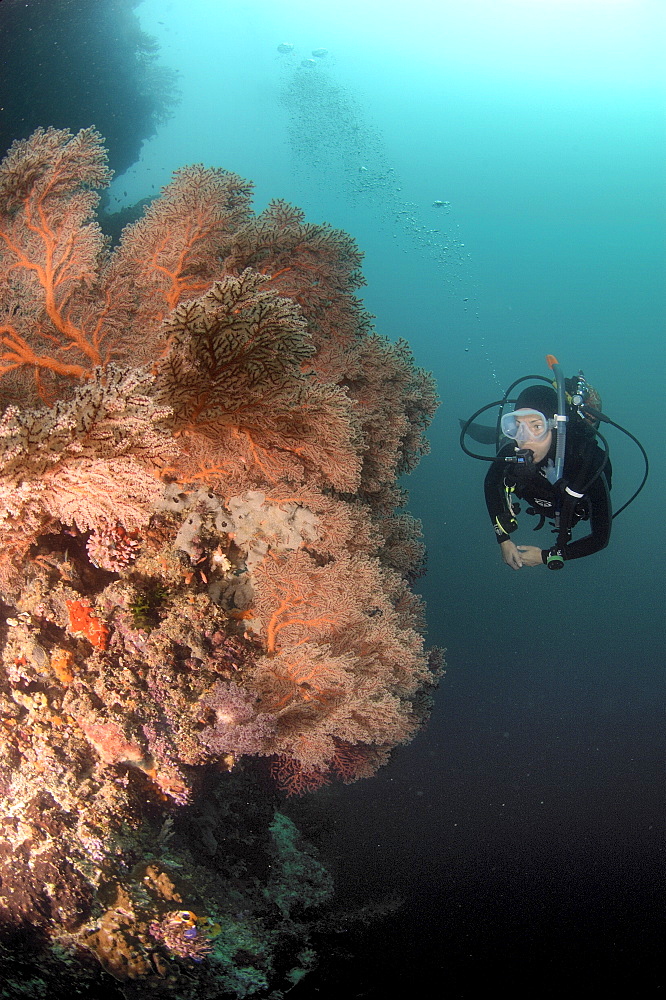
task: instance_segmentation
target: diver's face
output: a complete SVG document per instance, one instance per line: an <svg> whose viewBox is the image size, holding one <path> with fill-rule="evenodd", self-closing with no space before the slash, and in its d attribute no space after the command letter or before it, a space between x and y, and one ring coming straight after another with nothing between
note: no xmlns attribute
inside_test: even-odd
<svg viewBox="0 0 666 1000"><path fill-rule="evenodd" d="M547 424L544 417L539 413L534 412L526 415L516 416L516 422L518 425L518 432L515 439L520 442L528 437L537 440L541 438L546 430Z"/></svg>
<svg viewBox="0 0 666 1000"><path fill-rule="evenodd" d="M525 416L515 417L518 424L518 433L515 439L518 448L532 450L534 462L538 462L545 458L550 449L552 441L552 433L550 429L542 438L546 425L543 418L535 413Z"/></svg>

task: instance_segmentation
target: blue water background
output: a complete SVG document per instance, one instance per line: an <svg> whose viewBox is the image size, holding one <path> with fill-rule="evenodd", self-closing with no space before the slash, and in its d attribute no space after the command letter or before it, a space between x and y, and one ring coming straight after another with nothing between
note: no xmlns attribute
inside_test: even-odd
<svg viewBox="0 0 666 1000"><path fill-rule="evenodd" d="M432 454L410 478L411 510L423 520L430 568L420 587L428 602L429 641L447 647L448 669L429 728L372 781L340 789L332 800L340 884L353 898L393 891L406 897L401 960L382 959L406 988L425 972L471 982L489 964L510 978L530 969L536 987L554 975L578 983L610 971L630 977L638 967L652 970L663 842L664 494L664 409L666 302L666 73L663 59L666 4L617 0L492 0L335 3L147 0L138 10L143 26L161 42L162 60L179 69L183 100L174 118L144 148L142 161L112 185L112 208L157 191L174 169L192 161L222 166L255 181L257 209L280 197L305 208L308 218L350 231L365 253L365 301L383 335L408 338L419 364L435 372L443 402L431 431ZM616 521L609 549L551 574L542 568L513 572L501 564L480 488L486 466L465 457L458 447L458 419L498 396L520 374L546 374L545 353L556 353L568 375L581 368L602 394L605 412L638 436L651 456L651 478L639 499ZM616 507L629 497L643 473L636 446L610 429ZM358 956L368 972L364 995L375 995L377 955ZM546 546L549 535L533 536L528 522L518 538ZM329 54L300 66L320 46Z"/></svg>

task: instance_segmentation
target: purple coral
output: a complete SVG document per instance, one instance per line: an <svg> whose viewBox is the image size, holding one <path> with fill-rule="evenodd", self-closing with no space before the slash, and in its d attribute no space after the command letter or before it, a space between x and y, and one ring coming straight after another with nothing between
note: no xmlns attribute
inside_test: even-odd
<svg viewBox="0 0 666 1000"><path fill-rule="evenodd" d="M258 755L269 755L274 752L273 742L276 732L276 715L258 712L258 698L233 682L219 682L201 699L200 705L205 709L211 710L215 716L215 723L203 730L200 738L212 752L222 754L228 753Z"/></svg>

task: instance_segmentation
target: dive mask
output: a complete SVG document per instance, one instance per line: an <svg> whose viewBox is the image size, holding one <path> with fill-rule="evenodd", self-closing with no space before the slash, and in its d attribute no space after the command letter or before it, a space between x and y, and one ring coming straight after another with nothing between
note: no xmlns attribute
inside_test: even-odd
<svg viewBox="0 0 666 1000"><path fill-rule="evenodd" d="M515 410L502 416L500 425L502 434L513 440L521 447L530 442L542 442L554 426L554 421L546 418L540 411L526 408Z"/></svg>

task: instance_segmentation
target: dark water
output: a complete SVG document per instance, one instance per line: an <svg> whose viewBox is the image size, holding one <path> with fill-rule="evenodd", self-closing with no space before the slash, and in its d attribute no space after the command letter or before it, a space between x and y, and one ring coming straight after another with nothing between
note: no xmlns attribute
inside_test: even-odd
<svg viewBox="0 0 666 1000"><path fill-rule="evenodd" d="M389 997L407 994L434 979L438 992L455 998L477 995L480 988L548 997L597 985L611 974L620 990L655 997L665 987L660 958L663 894L664 451L663 444L666 296L666 74L663 67L664 7L659 2L475 0L468 3L338 3L329 9L299 2L151 2L139 6L143 26L159 39L163 62L179 70L183 100L174 118L145 146L141 162L113 184L110 204L115 208L152 193L181 164L201 161L231 169L255 181L257 209L279 196L304 207L310 219L351 231L366 254L366 302L382 334L409 339L419 363L435 372L443 402L431 432L432 454L410 478L411 510L424 521L430 568L420 587L428 600L430 642L447 647L448 669L429 728L373 780L321 793L332 822L324 846L349 909L370 899L401 898L404 905L381 924L351 931L322 969L293 990L293 996ZM501 563L482 500L483 465L461 454L457 420L495 398L521 374L546 374L544 354L556 353L568 375L581 368L602 394L605 412L640 438L651 457L651 476L640 498L615 521L610 548L554 574L540 568L513 573ZM615 506L627 499L643 475L641 457L632 442L611 430ZM309 67L299 65L319 45L330 51ZM277 44L293 42L294 51L281 56ZM520 540L537 539L526 525Z"/></svg>

